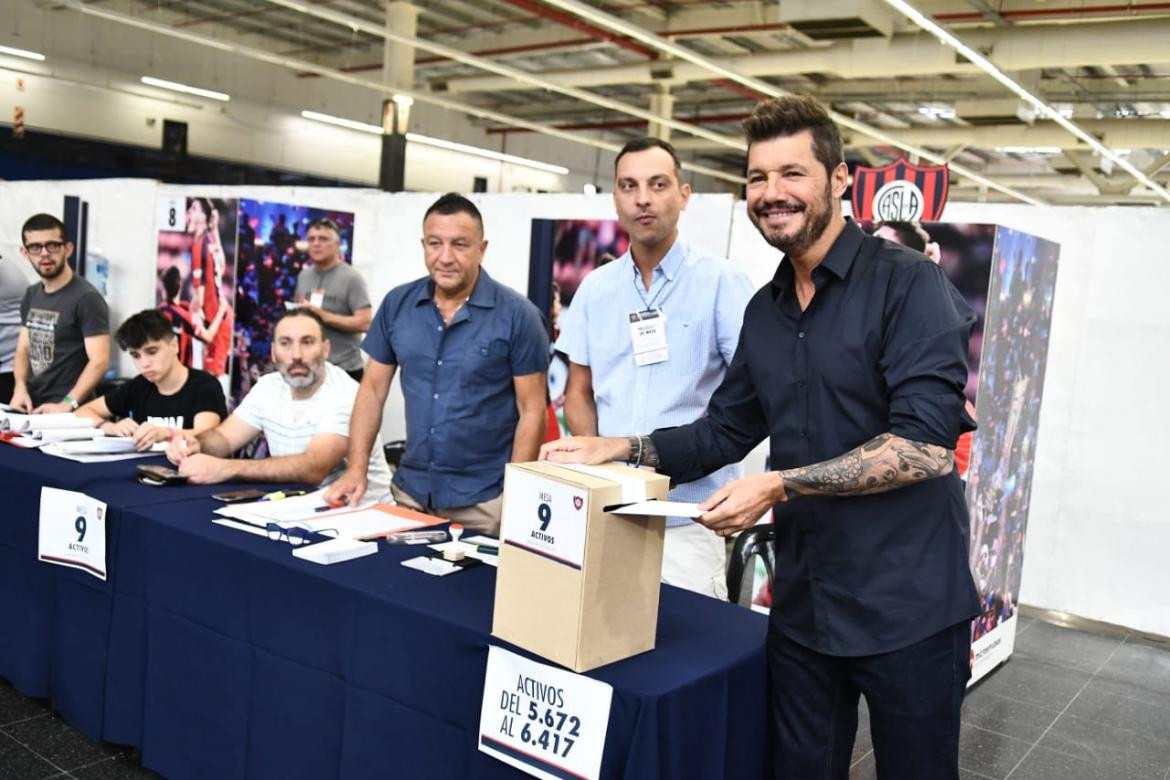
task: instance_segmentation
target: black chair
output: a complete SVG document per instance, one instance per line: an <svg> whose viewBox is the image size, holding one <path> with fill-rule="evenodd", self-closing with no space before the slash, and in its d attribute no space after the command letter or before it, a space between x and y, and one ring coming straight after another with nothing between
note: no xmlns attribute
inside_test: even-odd
<svg viewBox="0 0 1170 780"><path fill-rule="evenodd" d="M384 445L384 454L387 462L392 469L396 469L399 465L405 449L405 440L395 440Z"/></svg>
<svg viewBox="0 0 1170 780"><path fill-rule="evenodd" d="M751 569L748 565L752 557L758 555L763 559L768 578L773 578L775 569L775 558L773 542L776 527L771 523L754 525L740 534L736 540L731 553L726 576L728 600L733 603L741 603L741 589L744 583L745 572L749 574L747 585L751 586Z"/></svg>

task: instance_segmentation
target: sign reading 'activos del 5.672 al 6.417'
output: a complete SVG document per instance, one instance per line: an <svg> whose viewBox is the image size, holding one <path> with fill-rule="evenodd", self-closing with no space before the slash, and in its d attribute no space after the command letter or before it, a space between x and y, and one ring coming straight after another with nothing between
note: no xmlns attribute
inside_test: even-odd
<svg viewBox="0 0 1170 780"><path fill-rule="evenodd" d="M501 648L489 645L479 733L479 750L536 777L557 780L568 778L595 778L599 776L613 693L612 687L604 682L530 660Z"/></svg>

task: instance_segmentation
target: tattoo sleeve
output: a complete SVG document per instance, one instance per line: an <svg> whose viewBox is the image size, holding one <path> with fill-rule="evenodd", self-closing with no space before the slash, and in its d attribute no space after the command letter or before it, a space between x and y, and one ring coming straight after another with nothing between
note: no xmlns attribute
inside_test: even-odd
<svg viewBox="0 0 1170 780"><path fill-rule="evenodd" d="M852 450L832 459L804 467L782 471L785 489L789 494L812 495L858 496L885 492L918 482L946 475L953 469L953 451L939 446L912 441L889 433L883 433Z"/></svg>
<svg viewBox="0 0 1170 780"><path fill-rule="evenodd" d="M639 465L647 466L657 468L660 463L659 457L655 446L652 439L648 436L640 436L642 444L642 452Z"/></svg>

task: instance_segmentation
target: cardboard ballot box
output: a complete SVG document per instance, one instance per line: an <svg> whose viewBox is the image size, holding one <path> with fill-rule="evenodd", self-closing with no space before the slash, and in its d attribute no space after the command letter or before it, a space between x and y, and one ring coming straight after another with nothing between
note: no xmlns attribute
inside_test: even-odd
<svg viewBox="0 0 1170 780"><path fill-rule="evenodd" d="M506 466L500 547L492 634L580 673L654 648L655 643L665 523L665 517L617 516L606 512L604 507L648 499L666 499L669 483L667 476L619 465L580 467L534 462Z"/></svg>

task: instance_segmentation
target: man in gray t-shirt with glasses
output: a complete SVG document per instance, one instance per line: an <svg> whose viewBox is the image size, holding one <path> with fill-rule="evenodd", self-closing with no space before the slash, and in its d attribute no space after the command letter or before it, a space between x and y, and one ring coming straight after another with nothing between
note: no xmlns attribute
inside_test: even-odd
<svg viewBox="0 0 1170 780"><path fill-rule="evenodd" d="M75 247L67 238L64 224L51 214L37 214L27 220L21 230L22 252L42 279L27 288L20 306L21 323L14 364L14 389L11 403L17 410L44 413L75 411L95 390L109 364L109 328L107 303L95 288L71 269L67 262Z"/></svg>
<svg viewBox="0 0 1170 780"><path fill-rule="evenodd" d="M302 269L297 280L295 298L301 305L317 314L324 323L326 339L331 343L330 361L350 374L359 383L363 374L363 364L360 347L361 336L369 327L372 317L372 308L365 282L359 273L342 260L340 249L341 234L338 225L328 217L312 221L307 231L308 254L313 264Z"/></svg>

